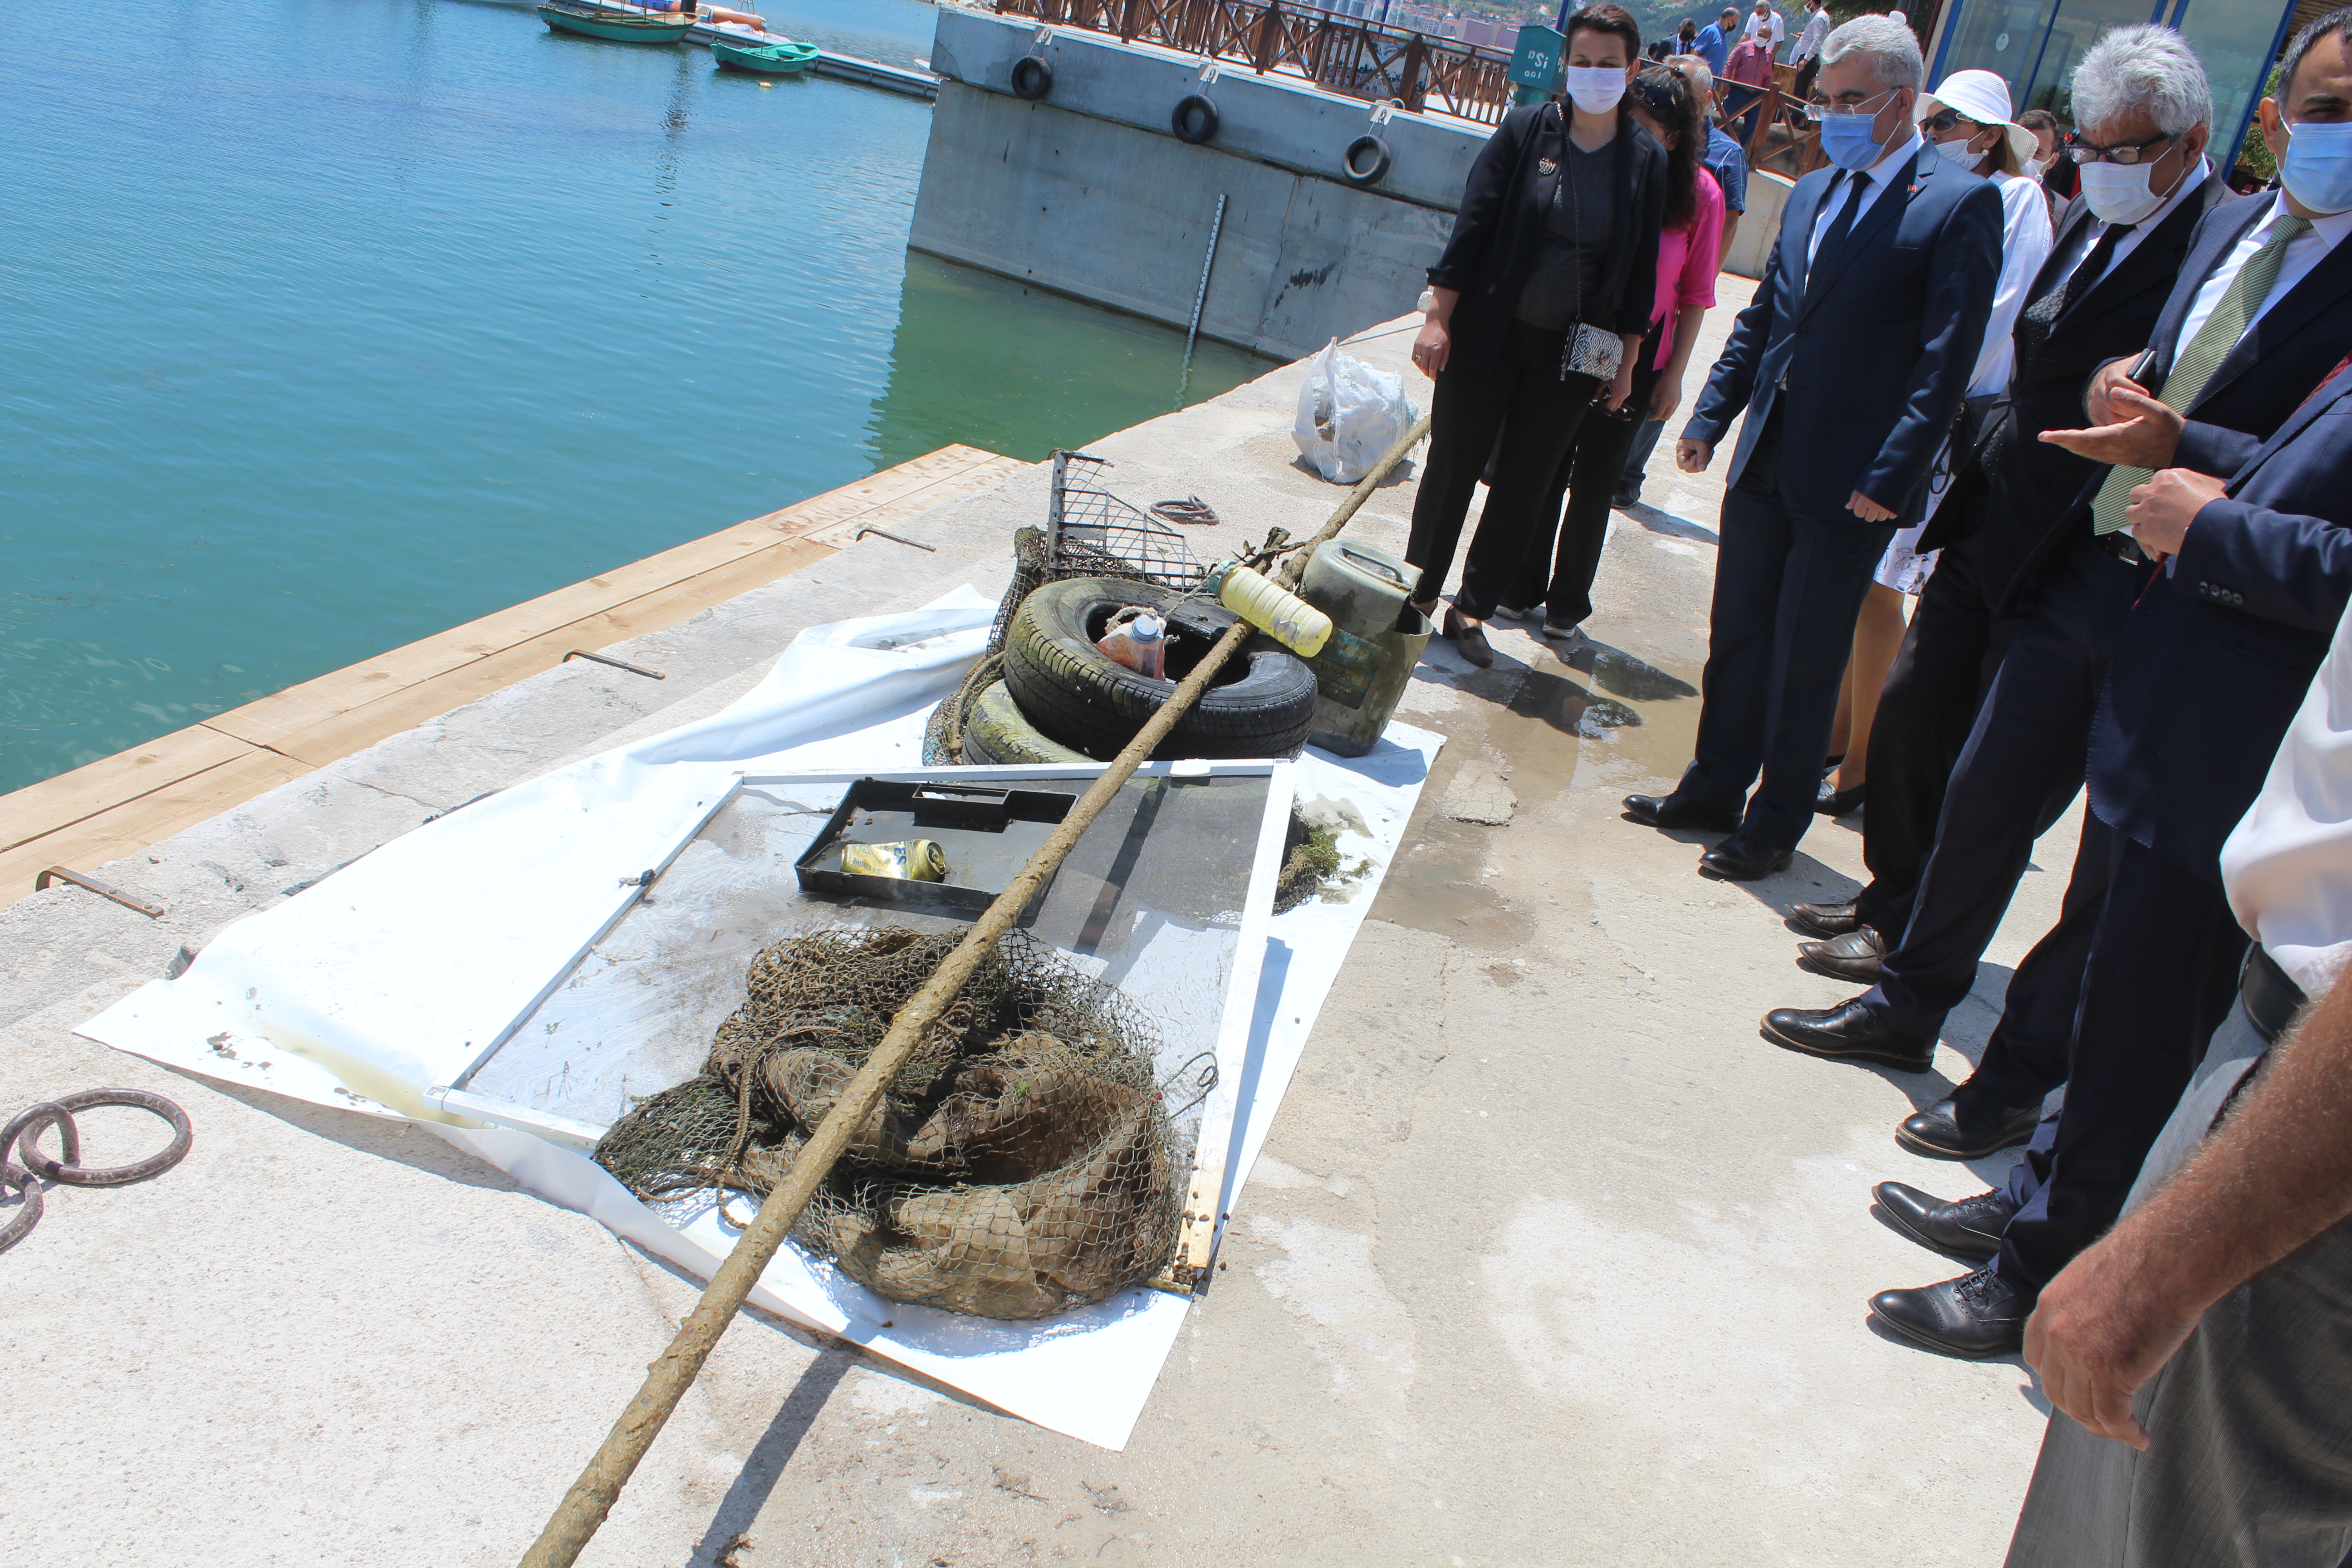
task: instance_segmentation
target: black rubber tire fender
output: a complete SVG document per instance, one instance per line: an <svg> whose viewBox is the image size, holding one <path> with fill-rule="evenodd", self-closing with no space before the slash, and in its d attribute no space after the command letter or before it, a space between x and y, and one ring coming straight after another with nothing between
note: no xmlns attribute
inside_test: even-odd
<svg viewBox="0 0 2352 1568"><path fill-rule="evenodd" d="M1044 734L1029 721L1003 681L992 681L975 697L964 718L962 761L966 765L1090 764L1096 760Z"/></svg>
<svg viewBox="0 0 2352 1568"><path fill-rule="evenodd" d="M1024 100L1036 101L1045 100L1053 90L1054 74L1051 66L1036 56L1025 56L1015 62L1011 72L1011 86L1013 95Z"/></svg>
<svg viewBox="0 0 2352 1568"><path fill-rule="evenodd" d="M1101 626L1116 609L1133 603L1166 616L1173 635L1203 652L1236 618L1223 607L1149 584L1083 577L1044 585L1025 599L1007 631L1003 681L1027 720L1050 738L1106 762L1116 755L1175 690L1176 680L1150 679L1117 664L1094 646ZM1304 742L1312 720L1318 682L1306 661L1259 635L1243 646L1223 673L1233 677L1211 687L1153 754L1156 759L1275 757L1293 755Z"/></svg>
<svg viewBox="0 0 2352 1568"><path fill-rule="evenodd" d="M1215 137L1220 128L1221 117L1214 102L1204 94L1193 93L1181 100L1175 108L1171 116L1171 128L1180 141L1192 145L1204 145Z"/></svg>
<svg viewBox="0 0 2352 1568"><path fill-rule="evenodd" d="M1349 184L1360 186L1373 185L1384 177L1391 166L1392 155L1389 143L1377 135L1368 133L1356 138L1343 153L1339 170Z"/></svg>

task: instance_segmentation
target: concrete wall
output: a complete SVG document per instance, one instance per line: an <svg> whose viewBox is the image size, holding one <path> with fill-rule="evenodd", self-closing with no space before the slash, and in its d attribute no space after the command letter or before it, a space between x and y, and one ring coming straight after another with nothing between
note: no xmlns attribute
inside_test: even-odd
<svg viewBox="0 0 2352 1568"><path fill-rule="evenodd" d="M1751 172L1747 187L1747 205L1732 244L1721 259L1721 270L1752 279L1760 279L1769 258L1793 183L1772 173Z"/></svg>
<svg viewBox="0 0 2352 1568"><path fill-rule="evenodd" d="M1394 153L1390 174L1370 187L1350 186L1338 174L1342 151L1372 127L1369 103L1228 66L1204 87L1199 58L1082 33L1056 33L1040 48L1034 22L942 6L931 64L943 79L909 239L913 247L1177 326L1189 322L1219 195L1229 198L1202 321L1202 334L1271 355L1294 358L1411 309L1451 228L1453 209L1487 128L1440 117L1398 113L1377 129ZM1207 146L1182 144L1170 128L1174 106L1196 90L1216 102L1222 128ZM1034 51L1052 67L1055 85L1045 100L1028 102L1010 95L1013 65Z"/></svg>

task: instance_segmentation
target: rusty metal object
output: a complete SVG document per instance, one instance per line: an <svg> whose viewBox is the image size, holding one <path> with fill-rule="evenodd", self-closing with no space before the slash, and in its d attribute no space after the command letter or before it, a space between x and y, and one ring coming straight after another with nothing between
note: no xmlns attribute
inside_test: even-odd
<svg viewBox="0 0 2352 1568"><path fill-rule="evenodd" d="M98 894L103 898L152 918L160 918L167 912L163 907L151 904L63 866L51 866L39 873L36 878L35 891L46 890L53 880L61 880Z"/></svg>
<svg viewBox="0 0 2352 1568"><path fill-rule="evenodd" d="M575 658L586 659L650 679L666 679L666 674L603 655L585 650L575 649L568 651L558 663L567 662Z"/></svg>
<svg viewBox="0 0 2352 1568"><path fill-rule="evenodd" d="M937 552L937 546L901 536L877 527L865 526L856 530L853 536L853 544L868 534L872 534L928 552Z"/></svg>
<svg viewBox="0 0 2352 1568"><path fill-rule="evenodd" d="M192 1148L192 1127L184 1111L173 1102L148 1091L127 1089L101 1089L78 1091L26 1109L0 1130L0 1186L15 1186L23 1197L24 1207L0 1232L0 1252L29 1235L43 1215L41 1179L86 1187L122 1185L159 1174L179 1163ZM163 1150L142 1160L118 1166L91 1168L80 1166L80 1137L71 1113L106 1105L146 1110L163 1118L173 1129L173 1138ZM59 1158L51 1158L36 1147L40 1133L54 1125L60 1135ZM21 1157L22 1164L7 1156L12 1152Z"/></svg>

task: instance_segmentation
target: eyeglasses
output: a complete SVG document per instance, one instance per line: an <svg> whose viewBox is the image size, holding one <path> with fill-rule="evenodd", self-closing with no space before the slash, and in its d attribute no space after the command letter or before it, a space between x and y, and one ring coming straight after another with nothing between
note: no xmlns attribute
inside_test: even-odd
<svg viewBox="0 0 2352 1568"><path fill-rule="evenodd" d="M1948 107L1920 121L1921 129L1937 135L1947 135L1965 123L1974 126L1977 122L1969 121L1957 110Z"/></svg>
<svg viewBox="0 0 2352 1568"><path fill-rule="evenodd" d="M1838 105L1816 99L1805 104L1805 116L1808 121L1817 123L1828 118L1845 118L1869 114L1874 116L1881 110L1872 107L1891 97L1898 89L1889 89L1877 95L1852 105Z"/></svg>
<svg viewBox="0 0 2352 1568"><path fill-rule="evenodd" d="M2063 154L2077 164L2105 161L2126 166L2155 161L2161 153L2151 156L2150 150L2173 140L2169 134L2160 133L2137 143L2125 143L2104 147L2083 141L2079 132L2069 132L2063 142Z"/></svg>

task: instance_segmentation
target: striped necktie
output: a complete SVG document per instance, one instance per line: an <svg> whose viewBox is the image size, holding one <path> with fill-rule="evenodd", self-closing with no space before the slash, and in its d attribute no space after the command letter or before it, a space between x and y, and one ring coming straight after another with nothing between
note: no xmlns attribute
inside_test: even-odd
<svg viewBox="0 0 2352 1568"><path fill-rule="evenodd" d="M2244 333L2275 282L2289 245L2312 226L2305 218L2289 217L2278 225L2270 239L2247 260L2214 310L2179 355L2157 399L2178 412L2188 410ZM2116 465L2098 491L2093 504L2094 534L2107 535L2123 528L2131 489L2153 478L2151 469Z"/></svg>

